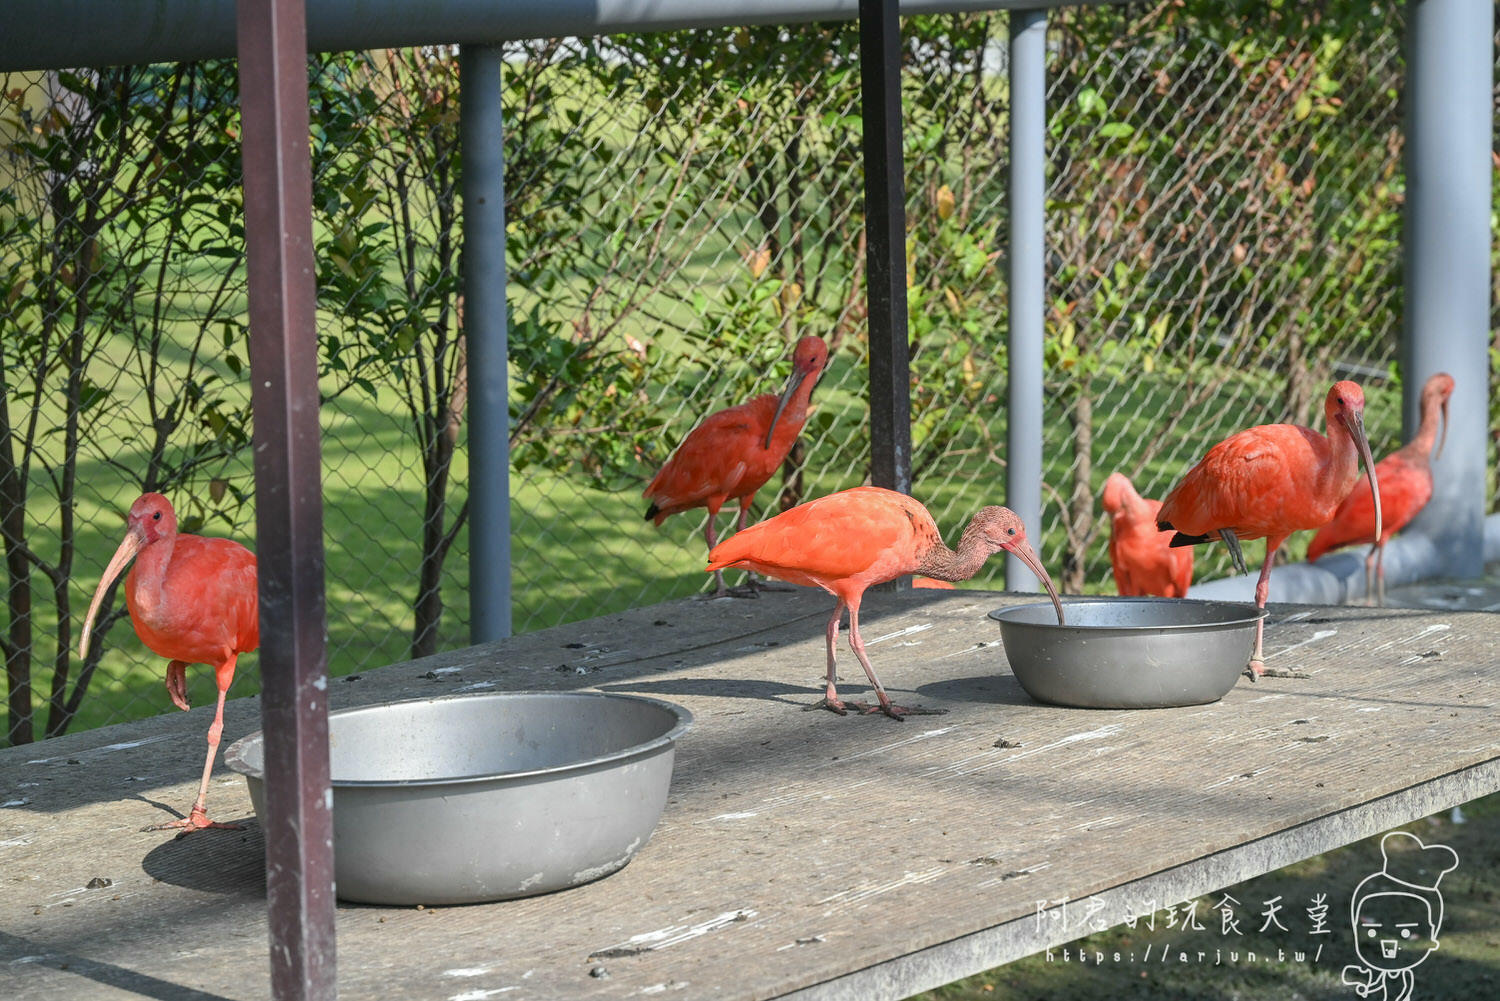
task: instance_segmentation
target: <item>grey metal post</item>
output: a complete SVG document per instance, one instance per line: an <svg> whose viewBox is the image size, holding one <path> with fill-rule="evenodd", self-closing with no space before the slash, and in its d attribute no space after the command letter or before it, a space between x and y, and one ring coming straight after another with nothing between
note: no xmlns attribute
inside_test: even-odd
<svg viewBox="0 0 1500 1001"><path fill-rule="evenodd" d="M1006 505L1021 516L1032 539L1041 537L1044 302L1045 298L1046 84L1046 13L1041 10L1019 10L1009 14L1009 72L1010 98L1008 286L1009 290ZM1006 556L1006 587L1015 591L1036 591L1040 583L1018 557Z"/></svg>
<svg viewBox="0 0 1500 1001"><path fill-rule="evenodd" d="M1449 574L1476 577L1483 571L1483 531L1489 427L1488 386L1492 100L1494 12L1490 0L1412 0L1408 4L1406 123L1405 311L1403 339L1404 421L1408 438L1419 424L1418 395L1425 380L1436 371L1448 371L1457 380L1450 406L1451 423L1445 451L1434 467L1434 495L1411 529L1431 537Z"/></svg>
<svg viewBox="0 0 1500 1001"><path fill-rule="evenodd" d="M237 27L243 132L242 140L255 481L265 781L267 894L272 995L279 1001L326 1001L335 997L335 913L325 637L326 631L319 411L307 67L303 0L238 0Z"/></svg>
<svg viewBox="0 0 1500 1001"><path fill-rule="evenodd" d="M512 634L511 593L507 312L504 166L502 135L501 46L464 44L460 51L462 182L464 247L463 252L464 324L467 352L469 444L470 642L490 642Z"/></svg>

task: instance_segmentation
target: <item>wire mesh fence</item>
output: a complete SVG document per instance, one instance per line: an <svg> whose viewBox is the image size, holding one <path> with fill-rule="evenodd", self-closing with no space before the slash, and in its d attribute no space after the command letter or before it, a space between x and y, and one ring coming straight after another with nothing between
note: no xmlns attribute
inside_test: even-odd
<svg viewBox="0 0 1500 1001"><path fill-rule="evenodd" d="M504 79L510 326L514 622L523 631L703 590L702 509L650 525L640 491L688 430L708 413L780 387L797 336L822 336L832 353L799 447L757 500L757 515L866 480L868 447L857 26L813 24L510 43ZM1248 422L1316 421L1325 386L1339 376L1364 382L1372 444L1387 452L1399 439L1400 4L1240 5L1165 3L1056 11L1049 29L1050 176L1044 511L1039 550L1067 591L1112 591L1097 491L1116 469L1157 497L1214 441ZM232 63L13 74L0 81L0 373L6 393L0 429L10 741L166 710L158 661L130 633L116 592L88 659L71 654L81 613L140 491L162 491L176 504L184 529L251 540L254 528L236 80ZM331 670L340 675L466 641L466 436L457 50L426 49L314 56L310 65ZM998 14L910 18L903 23L914 491L949 533L981 505L1004 502L1006 16ZM1199 579L1227 571L1227 559L1200 557ZM991 561L975 586L999 586L1000 561Z"/></svg>

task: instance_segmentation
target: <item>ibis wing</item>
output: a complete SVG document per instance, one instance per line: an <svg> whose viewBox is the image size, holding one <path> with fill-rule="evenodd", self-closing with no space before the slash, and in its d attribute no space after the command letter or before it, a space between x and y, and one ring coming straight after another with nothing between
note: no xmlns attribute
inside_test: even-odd
<svg viewBox="0 0 1500 1001"><path fill-rule="evenodd" d="M1242 538L1257 538L1266 534L1263 525L1276 517L1285 503L1298 492L1300 482L1314 470L1319 460L1314 439L1321 440L1320 435L1295 425L1265 425L1244 430L1216 444L1164 499L1157 519L1185 536L1209 536L1221 529L1231 529Z"/></svg>
<svg viewBox="0 0 1500 1001"><path fill-rule="evenodd" d="M924 540L923 517L911 511L889 491L872 492L878 488L855 488L809 502L736 534L716 547L710 555L710 570L738 565L801 582L844 579L865 573L877 564L912 557L910 570L916 565L914 556Z"/></svg>
<svg viewBox="0 0 1500 1001"><path fill-rule="evenodd" d="M763 485L785 457L770 456L763 445L770 414L761 415L760 410L769 410L759 397L747 403L711 414L692 430L642 494L661 511L668 514L707 504L712 497L724 499L751 495ZM773 407L775 398L768 396L769 406Z"/></svg>

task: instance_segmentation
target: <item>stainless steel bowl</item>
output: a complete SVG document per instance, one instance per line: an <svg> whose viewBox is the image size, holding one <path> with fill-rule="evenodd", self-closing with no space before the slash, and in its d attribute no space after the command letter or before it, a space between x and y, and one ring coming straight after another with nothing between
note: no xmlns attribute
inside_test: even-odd
<svg viewBox="0 0 1500 1001"><path fill-rule="evenodd" d="M643 697L587 692L490 693L388 703L332 713L329 717L336 886L340 899L383 904L455 904L528 896L587 883L622 868L648 840L665 806L677 740L691 725L691 713L669 702ZM226 754L227 766L245 775L257 816L264 822L263 739L259 731L235 743Z"/></svg>
<svg viewBox="0 0 1500 1001"><path fill-rule="evenodd" d="M1227 602L1158 598L1076 598L1063 602L1066 624L1060 626L1050 601L993 610L988 615L999 622L1006 658L1023 689L1035 700L1061 705L1094 708L1150 708L1202 704L1218 700L1233 687L1252 651L1256 622L1267 613L1253 605Z"/></svg>

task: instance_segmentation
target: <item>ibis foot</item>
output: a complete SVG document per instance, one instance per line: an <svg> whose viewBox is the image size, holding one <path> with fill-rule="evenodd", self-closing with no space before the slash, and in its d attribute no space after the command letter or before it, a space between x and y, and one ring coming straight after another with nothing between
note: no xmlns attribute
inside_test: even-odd
<svg viewBox="0 0 1500 1001"><path fill-rule="evenodd" d="M849 709L854 708L862 712L867 708L859 703L847 703L839 699L825 696L817 702L803 707L804 711L813 711L824 709L840 715L847 715Z"/></svg>
<svg viewBox="0 0 1500 1001"><path fill-rule="evenodd" d="M945 709L931 709L919 706L915 707L906 707L889 703L871 706L867 705L859 706L863 714L881 713L899 722L909 715L940 715L945 714L949 711ZM851 707L855 704L850 702Z"/></svg>
<svg viewBox="0 0 1500 1001"><path fill-rule="evenodd" d="M221 823L209 820L204 810L195 807L188 817L142 828L142 831L180 830L180 836L200 830L209 829L236 830L244 830L244 825Z"/></svg>

